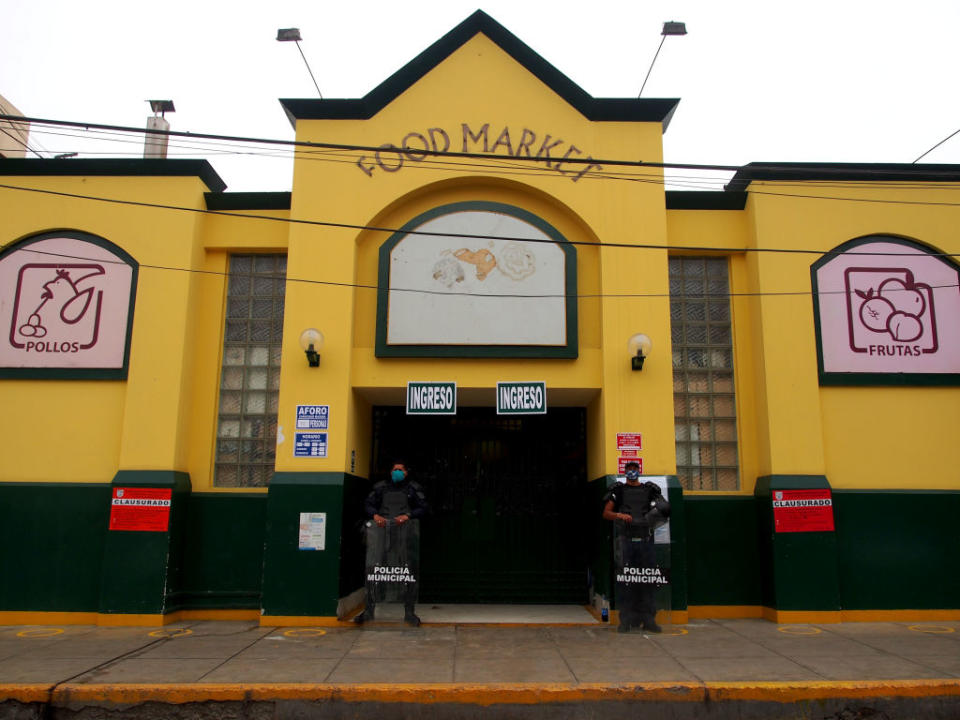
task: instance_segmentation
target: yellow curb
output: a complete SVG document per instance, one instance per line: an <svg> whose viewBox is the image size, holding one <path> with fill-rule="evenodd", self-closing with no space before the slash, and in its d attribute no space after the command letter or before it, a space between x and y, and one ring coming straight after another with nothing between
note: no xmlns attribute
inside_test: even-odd
<svg viewBox="0 0 960 720"><path fill-rule="evenodd" d="M712 701L747 700L786 703L842 697L852 699L863 699L881 697L909 697L960 696L960 679L919 679L913 680L857 681L831 681L800 683L718 683L704 683Z"/></svg>
<svg viewBox="0 0 960 720"><path fill-rule="evenodd" d="M58 705L70 703L93 703L109 705L129 705L152 701L176 704L210 701L267 701L290 700L435 704L440 703L487 705L512 704L532 705L547 702L580 702L602 700L658 700L703 702L706 695L702 686L690 683L648 683L623 685L550 683L538 684L452 684L448 683L392 684L323 684L277 683L264 684L236 683L232 684L100 684L83 684L61 685L53 693L52 702Z"/></svg>
<svg viewBox="0 0 960 720"><path fill-rule="evenodd" d="M754 701L788 703L835 698L864 699L880 697L960 697L960 679L787 683L658 682L627 684L587 684L549 683L535 685L510 683L494 684L317 684L281 683L251 684L78 684L57 686L49 700L56 705L91 703L106 705L133 705L151 701L175 704L198 702L258 701L263 702L288 700L430 704L466 704L484 706L511 704L526 705L545 703L579 703L596 701L689 702ZM24 697L46 699L49 686L1 686L21 690Z"/></svg>
<svg viewBox="0 0 960 720"><path fill-rule="evenodd" d="M0 684L0 701L5 701L12 700L24 703L43 703L49 700L53 685L47 684L33 684L29 683L17 684Z"/></svg>

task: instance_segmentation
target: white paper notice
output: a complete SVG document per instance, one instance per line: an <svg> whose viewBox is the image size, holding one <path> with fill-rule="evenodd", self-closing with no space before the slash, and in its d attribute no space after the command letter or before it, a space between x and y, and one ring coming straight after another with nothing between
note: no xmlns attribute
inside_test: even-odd
<svg viewBox="0 0 960 720"><path fill-rule="evenodd" d="M326 522L326 512L315 512L313 513L300 513L299 534L299 544L298 546L300 550L325 550Z"/></svg>

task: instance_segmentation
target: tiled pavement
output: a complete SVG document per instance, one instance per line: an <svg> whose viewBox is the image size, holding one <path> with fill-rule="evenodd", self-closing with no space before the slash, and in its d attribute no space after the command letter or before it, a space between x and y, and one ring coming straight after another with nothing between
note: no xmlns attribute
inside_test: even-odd
<svg viewBox="0 0 960 720"><path fill-rule="evenodd" d="M412 684L557 683L572 684L666 682L774 682L813 683L827 681L960 679L960 622L920 623L883 622L785 626L756 619L701 621L666 628L664 634L619 634L609 625L516 627L448 625L413 628L387 623L358 627L306 628L262 627L253 622L185 622L160 628L110 628L86 626L0 626L0 684L269 683L347 684L368 683Z"/></svg>

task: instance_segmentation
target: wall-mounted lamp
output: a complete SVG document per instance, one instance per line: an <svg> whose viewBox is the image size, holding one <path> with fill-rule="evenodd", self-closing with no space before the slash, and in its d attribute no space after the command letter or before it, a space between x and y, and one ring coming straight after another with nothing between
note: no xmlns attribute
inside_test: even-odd
<svg viewBox="0 0 960 720"><path fill-rule="evenodd" d="M640 333L632 335L628 342L628 348L630 353L632 369L636 371L642 370L645 358L648 356L652 348L652 342L648 335Z"/></svg>
<svg viewBox="0 0 960 720"><path fill-rule="evenodd" d="M301 347L305 352L310 367L318 367L320 362L320 351L323 347L324 337L320 331L314 328L308 328L302 332L299 340Z"/></svg>

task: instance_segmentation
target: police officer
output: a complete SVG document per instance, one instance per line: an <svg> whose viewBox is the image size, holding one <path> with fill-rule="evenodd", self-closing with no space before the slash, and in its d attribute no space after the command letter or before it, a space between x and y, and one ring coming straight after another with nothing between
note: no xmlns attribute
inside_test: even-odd
<svg viewBox="0 0 960 720"><path fill-rule="evenodd" d="M409 470L404 462L398 461L392 465L389 481L376 482L365 501L365 513L375 526L385 529L394 524L399 531L397 535L408 545L400 550L404 558L414 566L411 570L419 575L418 544L411 543L415 533L405 532L405 525L426 515L429 508L422 487L408 478ZM373 620L376 602L382 599L382 589L375 584L368 583L365 611L354 619L359 624ZM413 583L402 590L405 611L404 622L415 627L422 623L414 611L417 584ZM368 555L372 546L368 540ZM381 558L376 558L375 562L381 562ZM368 556L368 566L372 562Z"/></svg>
<svg viewBox="0 0 960 720"><path fill-rule="evenodd" d="M629 461L625 466L626 483L616 483L604 497L603 518L615 522L615 558L619 575L625 567L643 568L656 566L656 557L653 539L653 530L664 523L670 512L669 504L663 497L659 486L651 482L640 483L639 463ZM663 630L655 621L655 585L642 583L618 582L616 586L620 620L618 632L627 632L634 627L641 627L650 632L658 633Z"/></svg>

